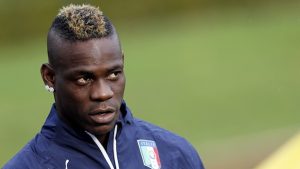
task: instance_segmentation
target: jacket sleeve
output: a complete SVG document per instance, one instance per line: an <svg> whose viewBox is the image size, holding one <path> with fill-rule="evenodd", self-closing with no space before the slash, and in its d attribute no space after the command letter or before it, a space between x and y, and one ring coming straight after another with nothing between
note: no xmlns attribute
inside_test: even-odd
<svg viewBox="0 0 300 169"><path fill-rule="evenodd" d="M202 160L201 160L199 155L195 148L188 142L187 143L185 150L184 156L185 160L188 164L190 169L204 169L204 164L203 166Z"/></svg>

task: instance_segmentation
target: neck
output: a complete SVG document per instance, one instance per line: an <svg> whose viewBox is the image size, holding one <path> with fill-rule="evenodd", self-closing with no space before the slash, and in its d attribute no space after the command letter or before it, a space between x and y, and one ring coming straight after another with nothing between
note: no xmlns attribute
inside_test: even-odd
<svg viewBox="0 0 300 169"><path fill-rule="evenodd" d="M106 134L101 136L96 136L97 138L105 149L107 149L108 140L109 136L109 133Z"/></svg>

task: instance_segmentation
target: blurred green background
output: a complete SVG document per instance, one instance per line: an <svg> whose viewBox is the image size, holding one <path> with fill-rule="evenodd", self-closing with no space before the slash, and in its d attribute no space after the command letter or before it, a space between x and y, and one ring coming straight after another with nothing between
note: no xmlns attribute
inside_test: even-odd
<svg viewBox="0 0 300 169"><path fill-rule="evenodd" d="M135 116L147 120L181 135L188 139L198 150L207 169L251 169L299 129L300 123L300 87L299 68L300 58L300 1L240 0L180 0L151 0L140 1L136 0L118 1L113 0L91 1L34 1L0 0L0 88L1 92L0 103L0 167L6 162L38 132L48 113L53 100L52 96L44 90L39 71L40 65L47 61L46 44L46 33L60 6L72 3L88 3L99 6L111 19L119 32L126 60L127 84L125 98Z"/></svg>

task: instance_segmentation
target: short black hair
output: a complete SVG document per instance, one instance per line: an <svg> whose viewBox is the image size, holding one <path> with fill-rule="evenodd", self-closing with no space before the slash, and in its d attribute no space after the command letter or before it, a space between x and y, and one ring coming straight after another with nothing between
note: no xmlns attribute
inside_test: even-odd
<svg viewBox="0 0 300 169"><path fill-rule="evenodd" d="M113 26L109 20L98 7L82 4L84 5L78 5L70 4L69 6L63 7L55 18L51 26L50 30L55 32L64 39L72 41L83 41L95 38L100 38L108 36L113 33Z"/></svg>

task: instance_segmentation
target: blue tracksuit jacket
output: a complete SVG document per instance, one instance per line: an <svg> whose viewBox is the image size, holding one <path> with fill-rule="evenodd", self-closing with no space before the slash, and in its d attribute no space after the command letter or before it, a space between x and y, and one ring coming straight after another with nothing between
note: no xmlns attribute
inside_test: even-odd
<svg viewBox="0 0 300 169"><path fill-rule="evenodd" d="M58 118L55 106L53 106L40 133L33 139L4 166L3 169L113 169L194 169L204 169L201 161L195 149L185 139L170 132L141 120L134 118L129 110L123 102L121 109L121 114L117 123L117 129L116 134L111 130L108 143L105 154L101 152L99 146L87 132L81 131L75 131L64 123ZM108 155L106 160L104 154ZM108 161L110 161L111 166L109 166Z"/></svg>

